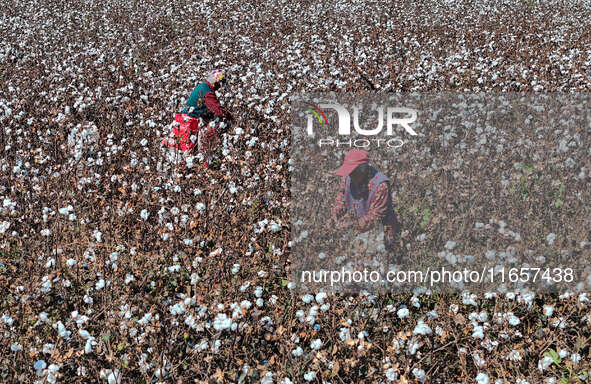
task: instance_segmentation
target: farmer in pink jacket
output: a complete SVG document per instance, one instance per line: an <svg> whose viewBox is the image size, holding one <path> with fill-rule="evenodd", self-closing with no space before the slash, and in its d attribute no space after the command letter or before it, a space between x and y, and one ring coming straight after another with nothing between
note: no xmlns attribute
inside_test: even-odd
<svg viewBox="0 0 591 384"><path fill-rule="evenodd" d="M386 249L392 250L395 245L401 228L393 208L389 179L382 173L369 164L369 157L366 151L358 149L351 149L346 155L342 166L336 171L336 175L341 176L341 188L334 201L332 211L332 220L338 229L352 229L359 233L364 233L376 228L382 223L384 231L384 240Z"/></svg>

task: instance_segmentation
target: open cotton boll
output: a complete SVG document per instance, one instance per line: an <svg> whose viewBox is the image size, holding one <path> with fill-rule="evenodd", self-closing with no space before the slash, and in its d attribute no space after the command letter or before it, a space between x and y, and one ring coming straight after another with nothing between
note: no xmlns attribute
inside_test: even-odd
<svg viewBox="0 0 591 384"><path fill-rule="evenodd" d="M316 339L312 341L310 345L310 348L314 350L319 350L321 347L323 343L322 342L320 339Z"/></svg>
<svg viewBox="0 0 591 384"><path fill-rule="evenodd" d="M479 372L475 379L477 383L478 384L489 384L489 378L486 374L481 372L480 374Z"/></svg>
<svg viewBox="0 0 591 384"><path fill-rule="evenodd" d="M46 362L43 360L38 360L34 363L33 368L37 371L37 375L41 375L43 374L42 372L47 366Z"/></svg>
<svg viewBox="0 0 591 384"><path fill-rule="evenodd" d="M483 339L484 337L484 328L481 326L477 326L479 325L475 326L474 327L472 337L479 339Z"/></svg>
<svg viewBox="0 0 591 384"><path fill-rule="evenodd" d="M100 371L100 375L101 379L106 380L108 384L121 384L122 375L120 373L118 369L110 370L112 369L103 369Z"/></svg>
<svg viewBox="0 0 591 384"><path fill-rule="evenodd" d="M408 309L406 308L402 308L397 311L397 316L401 319L409 317L409 313L410 313Z"/></svg>
<svg viewBox="0 0 591 384"><path fill-rule="evenodd" d="M413 331L413 334L424 335L428 335L432 334L432 331L430 327L425 323L421 320L419 320L417 325Z"/></svg>
<svg viewBox="0 0 591 384"><path fill-rule="evenodd" d="M226 330L230 328L232 324L232 319L228 317L225 313L221 313L216 316L216 317L213 325L215 330L221 331Z"/></svg>

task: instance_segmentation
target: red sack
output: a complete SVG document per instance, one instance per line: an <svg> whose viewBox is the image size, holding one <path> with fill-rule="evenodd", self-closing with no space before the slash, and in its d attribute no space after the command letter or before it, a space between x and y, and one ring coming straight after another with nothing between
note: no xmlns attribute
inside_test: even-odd
<svg viewBox="0 0 591 384"><path fill-rule="evenodd" d="M191 139L191 135L197 137L199 129L199 119L190 116L185 114L175 114L175 121L179 123L179 125L173 128L174 142L168 141L168 146L173 146L183 151L191 150L195 144Z"/></svg>
<svg viewBox="0 0 591 384"><path fill-rule="evenodd" d="M192 150L197 143L198 149L205 157L204 165L207 169L210 158L209 152L219 143L219 137L214 125L205 125L200 119L184 114L175 114L175 120L179 125L173 127L174 138L165 138L161 140L162 145L173 147L184 152ZM193 135L196 142L190 140Z"/></svg>

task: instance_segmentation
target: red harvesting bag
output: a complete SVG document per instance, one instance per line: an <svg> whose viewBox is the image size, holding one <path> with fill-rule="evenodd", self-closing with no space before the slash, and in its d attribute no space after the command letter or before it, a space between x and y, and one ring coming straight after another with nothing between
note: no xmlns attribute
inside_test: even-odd
<svg viewBox="0 0 591 384"><path fill-rule="evenodd" d="M183 151L191 150L195 144L191 139L193 135L197 136L199 129L199 121L198 119L185 114L175 114L175 121L179 123L179 125L173 128L173 133L177 142L172 145Z"/></svg>
<svg viewBox="0 0 591 384"><path fill-rule="evenodd" d="M219 141L218 135L214 125L206 125L201 119L195 118L185 114L175 114L175 120L178 124L173 127L174 138L165 138L161 140L162 145L166 145L180 150L184 152L193 150L197 143L198 149L205 156L205 160L204 164L207 169L209 158L209 153ZM190 139L193 135L195 142Z"/></svg>

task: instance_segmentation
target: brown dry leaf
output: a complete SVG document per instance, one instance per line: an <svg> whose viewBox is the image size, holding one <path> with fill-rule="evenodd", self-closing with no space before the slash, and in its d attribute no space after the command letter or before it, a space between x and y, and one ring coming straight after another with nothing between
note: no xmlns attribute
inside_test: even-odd
<svg viewBox="0 0 591 384"><path fill-rule="evenodd" d="M214 379L219 382L223 382L224 380L224 375L223 371L219 368L217 368L215 373L212 377L212 379Z"/></svg>
<svg viewBox="0 0 591 384"><path fill-rule="evenodd" d="M333 377L338 374L340 369L340 365L338 361L337 361L333 364L332 373L331 371L331 376L333 376Z"/></svg>

